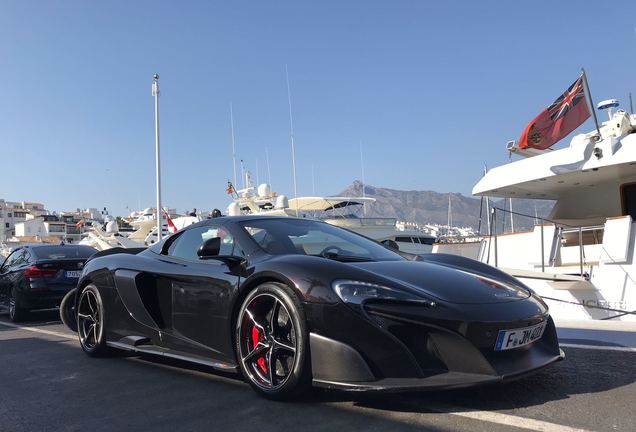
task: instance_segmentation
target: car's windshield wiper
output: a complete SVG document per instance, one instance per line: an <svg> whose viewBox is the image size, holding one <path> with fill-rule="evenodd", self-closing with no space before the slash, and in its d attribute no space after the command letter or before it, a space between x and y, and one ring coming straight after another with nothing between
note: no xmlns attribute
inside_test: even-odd
<svg viewBox="0 0 636 432"><path fill-rule="evenodd" d="M330 252L326 252L328 253L317 255L311 255L313 256L325 258L343 262L366 262L373 261L373 259L366 257L350 255L341 255L336 253Z"/></svg>

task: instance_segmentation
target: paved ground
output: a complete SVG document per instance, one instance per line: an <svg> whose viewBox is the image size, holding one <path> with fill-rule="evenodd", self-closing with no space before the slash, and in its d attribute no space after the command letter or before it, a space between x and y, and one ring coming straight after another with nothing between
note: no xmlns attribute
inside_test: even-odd
<svg viewBox="0 0 636 432"><path fill-rule="evenodd" d="M636 352L564 347L568 359L531 377L504 385L458 391L365 397L334 392L317 391L306 399L292 403L277 403L261 399L237 377L219 375L208 369L177 362L123 355L114 358L92 359L83 354L73 334L61 326L55 311L37 313L33 321L18 328L6 325L7 317L0 314L0 431L103 431L107 430L166 431L242 431L329 430L402 431L419 430L442 431L498 431L521 430L568 431L580 429L606 431L636 431Z"/></svg>

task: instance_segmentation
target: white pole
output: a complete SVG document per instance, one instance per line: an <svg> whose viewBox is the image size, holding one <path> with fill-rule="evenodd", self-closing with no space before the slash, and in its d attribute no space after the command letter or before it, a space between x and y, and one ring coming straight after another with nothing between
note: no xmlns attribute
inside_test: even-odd
<svg viewBox="0 0 636 432"><path fill-rule="evenodd" d="M155 73L153 77L152 86L152 94L155 99L155 133L156 167L156 209L157 231L157 241L162 240L162 227L161 194L160 160L160 145L159 122L159 83L158 85L159 75Z"/></svg>
<svg viewBox="0 0 636 432"><path fill-rule="evenodd" d="M230 103L230 109L231 131L231 136L232 152L233 170L234 186L237 187L237 171L236 164L235 141L234 129L233 114L233 106L231 102Z"/></svg>
<svg viewBox="0 0 636 432"><path fill-rule="evenodd" d="M246 187L245 180L245 174L244 163L242 159L240 160L241 168L242 188L243 189L247 188Z"/></svg>
<svg viewBox="0 0 636 432"><path fill-rule="evenodd" d="M288 70L287 63L285 66L286 78L288 94L289 113L290 121L290 136L292 155L293 180L294 190L294 198L297 199L297 185L296 172L295 149L294 137L293 126L293 119L292 112L291 95ZM296 215L298 218L298 207L296 204Z"/></svg>
<svg viewBox="0 0 636 432"><path fill-rule="evenodd" d="M490 225L490 214L489 197L486 197L486 206L487 224L488 232L490 235L491 230ZM488 170L487 171L487 167L484 163L484 176L487 174Z"/></svg>
<svg viewBox="0 0 636 432"><path fill-rule="evenodd" d="M512 212L513 211L512 204L512 198L509 198L510 211L511 227L511 232L515 233L514 232L514 221L513 216L514 216Z"/></svg>
<svg viewBox="0 0 636 432"><path fill-rule="evenodd" d="M361 166L362 188L362 193L364 199L366 197L365 182L364 160L363 158L362 141L360 141L360 156ZM363 202L363 215L366 216L366 203Z"/></svg>
<svg viewBox="0 0 636 432"><path fill-rule="evenodd" d="M269 160L269 156L268 149L266 146L266 161L268 177L268 183L270 186L270 188L272 188L271 177L270 165Z"/></svg>

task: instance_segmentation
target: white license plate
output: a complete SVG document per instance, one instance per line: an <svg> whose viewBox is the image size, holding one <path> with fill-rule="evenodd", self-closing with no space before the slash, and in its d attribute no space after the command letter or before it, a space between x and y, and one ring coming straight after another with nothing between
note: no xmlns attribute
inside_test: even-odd
<svg viewBox="0 0 636 432"><path fill-rule="evenodd" d="M500 351L512 349L527 345L541 338L545 330L547 324L547 320L539 324L525 328L504 330L500 330L495 347L495 351Z"/></svg>
<svg viewBox="0 0 636 432"><path fill-rule="evenodd" d="M82 272L80 271L66 271L65 276L68 278L79 278Z"/></svg>

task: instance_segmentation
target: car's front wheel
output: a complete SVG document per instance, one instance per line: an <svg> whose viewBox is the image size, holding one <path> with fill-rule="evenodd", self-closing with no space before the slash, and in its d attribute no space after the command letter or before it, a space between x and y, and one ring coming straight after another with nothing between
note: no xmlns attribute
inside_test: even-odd
<svg viewBox="0 0 636 432"><path fill-rule="evenodd" d="M284 285L270 282L261 285L247 295L239 311L235 331L236 351L240 368L244 376L252 387L260 394L271 399L288 399L304 391L309 386L310 376L308 333L303 308L293 291Z"/></svg>
<svg viewBox="0 0 636 432"><path fill-rule="evenodd" d="M105 335L105 329L104 325L105 321L104 306L99 291L96 286L89 284L81 292L77 308L77 328L80 344L84 352L90 356L95 357L99 357L107 355L110 351L106 344Z"/></svg>

